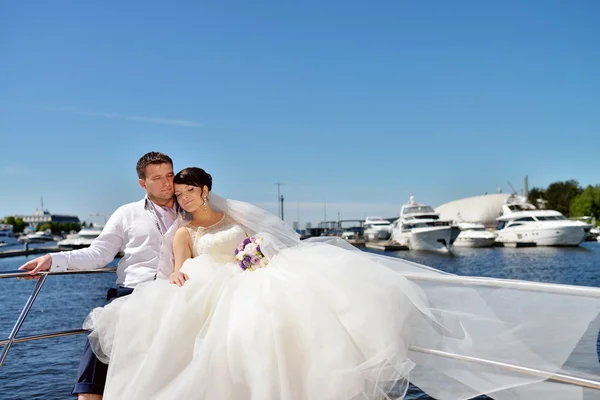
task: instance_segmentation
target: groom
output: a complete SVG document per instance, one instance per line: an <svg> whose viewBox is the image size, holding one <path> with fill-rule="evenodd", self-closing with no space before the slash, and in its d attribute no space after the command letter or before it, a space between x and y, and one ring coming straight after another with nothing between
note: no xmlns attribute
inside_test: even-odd
<svg viewBox="0 0 600 400"><path fill-rule="evenodd" d="M140 201L124 205L115 211L107 222L101 234L94 240L89 248L41 256L23 265L19 269L29 271L33 279L40 271L85 270L100 268L112 261L119 252L125 253L117 267L117 287L110 290L107 296L108 300L131 294L136 285L156 279L168 279L173 283L180 285L188 278L183 274L173 272L173 259L172 242L178 227L176 206L174 201L173 162L167 155L157 152L150 152L140 158L136 167L140 186L146 191L146 197ZM73 395L77 395L79 400L101 400L105 384L108 366L99 361L92 351L88 341L86 342L78 373L78 381L73 391Z"/></svg>

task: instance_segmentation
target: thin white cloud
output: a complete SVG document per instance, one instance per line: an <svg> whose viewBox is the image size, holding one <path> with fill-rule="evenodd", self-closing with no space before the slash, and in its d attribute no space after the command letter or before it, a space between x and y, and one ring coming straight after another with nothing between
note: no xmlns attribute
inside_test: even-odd
<svg viewBox="0 0 600 400"><path fill-rule="evenodd" d="M81 110L74 107L45 107L49 110L54 111L68 112L84 116L99 117L107 119L120 119L132 121L141 122L164 125L178 126L192 128L198 128L202 126L202 124L196 121L190 120L177 119L149 116L125 115L114 113Z"/></svg>
<svg viewBox="0 0 600 400"><path fill-rule="evenodd" d="M129 119L127 120L146 122L158 124L172 125L197 128L203 126L199 122L187 120L171 119L159 118L155 117L133 116L129 116L125 118Z"/></svg>
<svg viewBox="0 0 600 400"><path fill-rule="evenodd" d="M26 176L31 174L32 173L32 169L30 167L22 165L6 165L1 167L0 166L0 170L2 175L11 176Z"/></svg>

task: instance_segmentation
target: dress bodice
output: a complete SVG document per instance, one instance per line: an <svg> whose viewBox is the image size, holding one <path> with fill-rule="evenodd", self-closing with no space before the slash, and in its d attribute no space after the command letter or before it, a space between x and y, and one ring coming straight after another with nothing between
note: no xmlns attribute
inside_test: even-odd
<svg viewBox="0 0 600 400"><path fill-rule="evenodd" d="M188 224L187 228L190 234L192 241L192 256L195 257L202 254L207 254L211 256L218 262L234 262L234 252L237 247L245 238L246 234L240 226L228 216L224 215L220 221L208 227L194 227Z"/></svg>

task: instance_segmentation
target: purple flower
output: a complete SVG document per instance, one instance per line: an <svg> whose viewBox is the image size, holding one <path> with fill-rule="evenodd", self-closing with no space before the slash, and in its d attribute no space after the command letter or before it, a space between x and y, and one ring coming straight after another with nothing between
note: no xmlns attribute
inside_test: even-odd
<svg viewBox="0 0 600 400"><path fill-rule="evenodd" d="M264 254L260 246L260 238L254 237L246 237L239 245L235 251L236 260L238 264L242 270L253 269L252 265L262 265L264 261L266 266L266 259L264 259ZM248 245L253 244L253 247ZM238 258L242 258L241 260Z"/></svg>

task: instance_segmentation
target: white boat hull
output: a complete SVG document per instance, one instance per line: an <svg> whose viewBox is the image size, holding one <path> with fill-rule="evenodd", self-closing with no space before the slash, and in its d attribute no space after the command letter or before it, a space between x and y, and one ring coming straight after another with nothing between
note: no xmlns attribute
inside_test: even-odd
<svg viewBox="0 0 600 400"><path fill-rule="evenodd" d="M386 240L390 238L390 234L388 230L387 229L385 230L365 230L363 235L366 241L373 241Z"/></svg>
<svg viewBox="0 0 600 400"><path fill-rule="evenodd" d="M450 244L452 228L448 226L438 227L416 228L406 231L402 231L398 228L393 231L391 238L401 245L405 246L412 250L437 251L448 252Z"/></svg>
<svg viewBox="0 0 600 400"><path fill-rule="evenodd" d="M94 239L88 239L82 238L70 239L68 238L58 242L57 244L59 247L70 248L76 249L81 248L89 247Z"/></svg>
<svg viewBox="0 0 600 400"><path fill-rule="evenodd" d="M587 235L582 226L564 226L542 227L541 224L536 226L518 226L513 229L510 228L497 231L497 237L496 241L505 245L519 244L524 243L532 243L538 246L579 246L585 239Z"/></svg>
<svg viewBox="0 0 600 400"><path fill-rule="evenodd" d="M55 238L51 237L21 237L18 239L19 243L24 243L26 242L31 243L43 243L48 242L55 241Z"/></svg>
<svg viewBox="0 0 600 400"><path fill-rule="evenodd" d="M457 247L481 248L492 247L495 242L495 238L459 238L452 244Z"/></svg>
<svg viewBox="0 0 600 400"><path fill-rule="evenodd" d="M453 245L459 247L482 248L488 247L492 247L496 239L496 235L494 233L485 231L470 231L462 231L458 236Z"/></svg>

